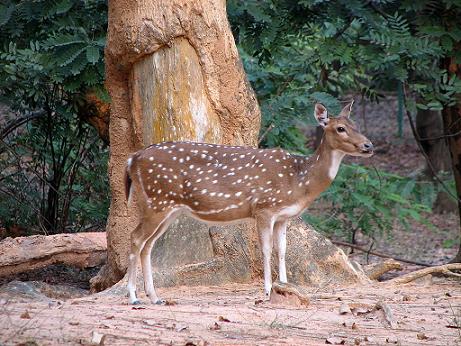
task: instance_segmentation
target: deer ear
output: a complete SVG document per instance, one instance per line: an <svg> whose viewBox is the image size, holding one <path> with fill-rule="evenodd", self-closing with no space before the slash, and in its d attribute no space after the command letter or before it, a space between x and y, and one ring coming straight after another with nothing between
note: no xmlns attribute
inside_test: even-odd
<svg viewBox="0 0 461 346"><path fill-rule="evenodd" d="M347 118L349 118L351 113L352 108L354 101L353 99L352 101L345 106L341 111L339 115L340 117L343 116Z"/></svg>
<svg viewBox="0 0 461 346"><path fill-rule="evenodd" d="M315 104L314 114L315 118L319 124L320 126L324 127L328 124L329 120L328 113L327 109L322 104L318 103Z"/></svg>

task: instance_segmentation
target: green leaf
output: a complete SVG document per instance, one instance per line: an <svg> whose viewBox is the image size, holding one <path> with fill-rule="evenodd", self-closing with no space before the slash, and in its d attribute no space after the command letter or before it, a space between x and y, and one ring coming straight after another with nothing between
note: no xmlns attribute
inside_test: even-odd
<svg viewBox="0 0 461 346"><path fill-rule="evenodd" d="M100 56L99 49L98 47L92 46L88 46L86 50L86 57L89 63L95 64L97 62L98 62Z"/></svg>

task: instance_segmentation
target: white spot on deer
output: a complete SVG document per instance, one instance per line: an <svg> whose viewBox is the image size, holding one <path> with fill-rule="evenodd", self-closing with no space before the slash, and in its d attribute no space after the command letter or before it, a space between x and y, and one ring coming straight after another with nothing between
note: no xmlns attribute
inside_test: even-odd
<svg viewBox="0 0 461 346"><path fill-rule="evenodd" d="M148 172L149 173L153 173L153 169L149 169Z"/></svg>
<svg viewBox="0 0 461 346"><path fill-rule="evenodd" d="M201 192L202 194L206 194L207 193L207 189L203 189Z"/></svg>
<svg viewBox="0 0 461 346"><path fill-rule="evenodd" d="M212 197L216 195L216 192L210 192L210 196L212 196Z"/></svg>
<svg viewBox="0 0 461 346"><path fill-rule="evenodd" d="M286 192L288 193L286 194L290 195L292 192L292 190L290 190Z"/></svg>
<svg viewBox="0 0 461 346"><path fill-rule="evenodd" d="M196 207L197 205L198 207L199 203L198 201L194 201L193 203Z"/></svg>
<svg viewBox="0 0 461 346"><path fill-rule="evenodd" d="M264 168L263 167L262 172L266 172L267 170L268 169Z"/></svg>
<svg viewBox="0 0 461 346"><path fill-rule="evenodd" d="M181 157L179 160L180 163L183 163L184 161L183 157L182 159Z"/></svg>
<svg viewBox="0 0 461 346"><path fill-rule="evenodd" d="M218 180L213 180L212 182L213 184L217 184Z"/></svg>
<svg viewBox="0 0 461 346"><path fill-rule="evenodd" d="M279 177L283 177L283 174L281 173L278 174Z"/></svg>
<svg viewBox="0 0 461 346"><path fill-rule="evenodd" d="M194 167L194 165L190 165L189 168L190 169L192 170Z"/></svg>
<svg viewBox="0 0 461 346"><path fill-rule="evenodd" d="M152 157L151 155L149 158L150 161L153 161L154 159L153 155Z"/></svg>
<svg viewBox="0 0 461 346"><path fill-rule="evenodd" d="M235 193L235 196L238 197L242 194L242 192L239 192Z"/></svg>
<svg viewBox="0 0 461 346"><path fill-rule="evenodd" d="M229 194L224 194L225 199L226 198L230 198L232 196Z"/></svg>

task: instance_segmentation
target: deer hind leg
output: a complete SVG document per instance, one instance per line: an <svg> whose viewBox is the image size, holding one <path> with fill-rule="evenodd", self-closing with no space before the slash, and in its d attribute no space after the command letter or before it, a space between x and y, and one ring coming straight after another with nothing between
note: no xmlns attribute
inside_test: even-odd
<svg viewBox="0 0 461 346"><path fill-rule="evenodd" d="M140 303L136 296L137 265L140 254L146 243L152 235L159 227L167 214L165 213L157 213L147 218L143 218L139 225L135 228L131 234L131 250L129 255L128 276L128 282L127 287L129 295L129 302L132 304L138 304Z"/></svg>
<svg viewBox="0 0 461 346"><path fill-rule="evenodd" d="M271 259L273 244L273 233L274 221L271 217L267 215L263 215L256 218L256 223L259 235L260 244L262 251L263 256L264 272L264 287L265 295L269 297L271 290L272 286L271 267Z"/></svg>
<svg viewBox="0 0 461 346"><path fill-rule="evenodd" d="M156 241L168 228L171 223L175 218L177 213L173 212L166 216L161 223L157 229L146 242L142 250L140 255L143 274L144 280L144 289L146 294L150 300L154 304L160 304L163 302L157 295L154 286L153 281L153 277L151 257L152 249Z"/></svg>
<svg viewBox="0 0 461 346"><path fill-rule="evenodd" d="M285 261L286 249L286 244L287 220L283 220L281 221L277 221L274 226L274 231L276 239L276 246L278 255L279 269L279 280L283 283L287 283L286 265Z"/></svg>

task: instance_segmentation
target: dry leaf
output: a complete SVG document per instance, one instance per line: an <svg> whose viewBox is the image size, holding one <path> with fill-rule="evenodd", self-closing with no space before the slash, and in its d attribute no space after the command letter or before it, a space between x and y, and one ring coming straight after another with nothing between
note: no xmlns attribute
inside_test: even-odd
<svg viewBox="0 0 461 346"><path fill-rule="evenodd" d="M417 339L422 340L428 340L429 338L422 332L418 333L417 334Z"/></svg>
<svg viewBox="0 0 461 346"><path fill-rule="evenodd" d="M226 322L230 322L230 320L222 316L219 316L218 319L220 321Z"/></svg>
<svg viewBox="0 0 461 346"><path fill-rule="evenodd" d="M180 326L176 326L175 330L177 331L175 332L180 332L184 330L188 329L188 326L184 325L178 325Z"/></svg>
<svg viewBox="0 0 461 346"><path fill-rule="evenodd" d="M351 310L348 304L346 303L342 303L339 309L339 313L340 315L344 315L352 312L351 311Z"/></svg>
<svg viewBox="0 0 461 346"><path fill-rule="evenodd" d="M357 308L352 308L352 310L351 310L354 315L363 315L369 313L373 310L372 308L360 307L355 307Z"/></svg>
<svg viewBox="0 0 461 346"><path fill-rule="evenodd" d="M166 301L165 299L165 304L166 306L170 306L177 305L177 302L173 300L167 299Z"/></svg>
<svg viewBox="0 0 461 346"><path fill-rule="evenodd" d="M210 327L209 329L212 330L220 330L221 328L221 327L217 322L213 322L215 323L211 326Z"/></svg>
<svg viewBox="0 0 461 346"><path fill-rule="evenodd" d="M388 337L386 338L386 342L392 344L398 344L399 340L398 341L397 337L393 336Z"/></svg>
<svg viewBox="0 0 461 346"><path fill-rule="evenodd" d="M21 317L19 318L26 319L31 319L31 317L27 310L19 316Z"/></svg>
<svg viewBox="0 0 461 346"><path fill-rule="evenodd" d="M79 325L79 322L77 321L71 321L70 320L69 325L73 325L74 326Z"/></svg>
<svg viewBox="0 0 461 346"><path fill-rule="evenodd" d="M345 344L345 340L339 337L333 336L335 337L331 337L327 338L325 342L326 344L341 345Z"/></svg>
<svg viewBox="0 0 461 346"><path fill-rule="evenodd" d="M143 323L149 326L152 326L157 325L157 322L154 320L143 320Z"/></svg>
<svg viewBox="0 0 461 346"><path fill-rule="evenodd" d="M104 335L95 331L92 332L91 345L100 345L102 340L104 336Z"/></svg>

